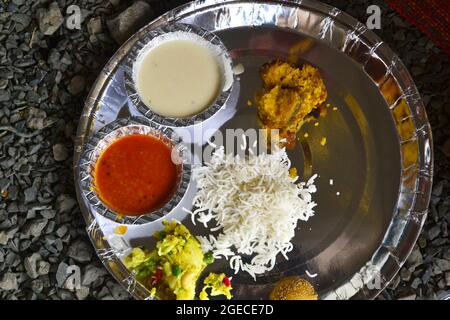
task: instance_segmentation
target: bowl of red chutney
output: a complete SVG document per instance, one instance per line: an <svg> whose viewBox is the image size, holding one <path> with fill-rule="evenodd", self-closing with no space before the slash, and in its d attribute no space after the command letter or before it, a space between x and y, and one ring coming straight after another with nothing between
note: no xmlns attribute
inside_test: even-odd
<svg viewBox="0 0 450 320"><path fill-rule="evenodd" d="M93 135L87 144L79 163L79 173L83 182L83 194L98 213L117 222L134 224L151 222L160 218L172 211L182 198L188 186L190 173L190 167L185 155L180 138L169 128L161 126L141 117L133 117L114 121L101 129Z"/></svg>

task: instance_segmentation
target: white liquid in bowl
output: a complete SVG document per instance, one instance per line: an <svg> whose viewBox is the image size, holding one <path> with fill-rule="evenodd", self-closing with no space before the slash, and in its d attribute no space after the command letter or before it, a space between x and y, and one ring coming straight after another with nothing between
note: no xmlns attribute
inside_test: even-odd
<svg viewBox="0 0 450 320"><path fill-rule="evenodd" d="M218 95L221 89L222 81L221 69L213 52L206 47L191 40L183 40L177 39L164 42L153 48L142 57L136 72L137 90L143 102L156 113L164 116L177 118L188 117L199 113L211 105Z"/></svg>

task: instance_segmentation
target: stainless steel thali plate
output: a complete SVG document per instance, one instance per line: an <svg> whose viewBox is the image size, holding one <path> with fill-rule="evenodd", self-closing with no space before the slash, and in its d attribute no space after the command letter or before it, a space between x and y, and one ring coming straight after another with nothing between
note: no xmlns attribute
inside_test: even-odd
<svg viewBox="0 0 450 320"><path fill-rule="evenodd" d="M322 299L373 299L392 279L406 259L413 247L426 217L432 181L432 144L430 128L420 96L406 68L388 46L364 25L337 9L314 1L233 1L210 0L193 2L177 8L158 18L139 31L122 46L103 69L89 95L79 123L74 161L74 170L78 198L94 247L108 270L137 299L147 299L150 293L137 282L120 261L119 254L130 246L147 244L153 231L161 227L161 221L131 226L123 239L113 234L115 223L104 218L89 206L80 189L78 161L87 140L102 127L117 119L140 114L127 97L124 82L124 58L135 42L153 29L171 22L194 24L215 33L228 49L234 65L242 64L245 70L236 80L225 108L203 123L203 127L222 130L229 128L258 128L255 107L249 108L247 104L261 88L258 71L262 64L274 58L280 58L309 63L318 67L324 77L329 96L327 101L330 105L327 115L319 120L319 125L306 124L299 133L300 141L295 149L287 153L304 181L317 172L316 214L306 223L300 224L293 241L294 249L289 255L289 260L279 259L274 269L255 280L245 274L233 275L233 294L236 299L266 299L275 282L287 275L300 275L312 283ZM189 207L196 190L193 182L186 192L181 204L166 217L183 221L194 235L205 233L203 228L193 226L181 207ZM230 273L227 261L220 260L207 269ZM198 138L185 144L205 145L205 139ZM320 143L323 136L328 140L324 147ZM309 138L302 138L307 131Z"/></svg>

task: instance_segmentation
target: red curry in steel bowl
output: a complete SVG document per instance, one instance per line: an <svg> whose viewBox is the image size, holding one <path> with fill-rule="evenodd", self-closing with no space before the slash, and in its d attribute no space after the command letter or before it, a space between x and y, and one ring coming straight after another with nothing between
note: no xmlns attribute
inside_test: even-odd
<svg viewBox="0 0 450 320"><path fill-rule="evenodd" d="M120 214L131 216L136 216L151 212L163 206L171 197L175 191L177 185L180 167L172 161L171 155L172 151L171 147L156 137L143 134L131 134L118 139L105 148L100 155L95 165L94 185L100 199L111 209Z"/></svg>

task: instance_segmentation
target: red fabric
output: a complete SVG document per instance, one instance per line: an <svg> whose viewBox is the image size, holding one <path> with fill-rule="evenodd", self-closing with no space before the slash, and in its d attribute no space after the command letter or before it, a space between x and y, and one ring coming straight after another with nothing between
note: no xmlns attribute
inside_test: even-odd
<svg viewBox="0 0 450 320"><path fill-rule="evenodd" d="M404 18L424 33L437 45L450 54L450 0L384 0Z"/></svg>

